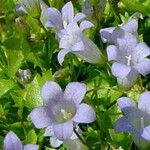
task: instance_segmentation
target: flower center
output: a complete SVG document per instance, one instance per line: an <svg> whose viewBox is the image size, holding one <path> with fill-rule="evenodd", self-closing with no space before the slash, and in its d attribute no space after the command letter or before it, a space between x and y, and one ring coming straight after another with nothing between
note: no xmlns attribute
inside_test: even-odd
<svg viewBox="0 0 150 150"><path fill-rule="evenodd" d="M72 114L71 113L66 111L63 109L60 110L61 114L61 115L64 121L65 120L66 121L72 118Z"/></svg>
<svg viewBox="0 0 150 150"><path fill-rule="evenodd" d="M72 119L76 112L76 108L74 103L70 102L62 101L60 103L55 105L52 110L54 116L56 121L59 123L63 123Z"/></svg>
<svg viewBox="0 0 150 150"><path fill-rule="evenodd" d="M130 66L131 65L131 61L132 57L130 54L129 56L125 56L125 57L127 60L127 65Z"/></svg>

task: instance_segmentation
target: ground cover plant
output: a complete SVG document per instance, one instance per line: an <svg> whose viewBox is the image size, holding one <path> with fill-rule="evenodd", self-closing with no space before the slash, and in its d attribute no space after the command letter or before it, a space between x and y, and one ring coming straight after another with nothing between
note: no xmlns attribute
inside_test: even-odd
<svg viewBox="0 0 150 150"><path fill-rule="evenodd" d="M1 0L0 3L0 150L52 150L56 149L61 150L135 150L150 150L150 46L150 4L149 0L64 0Z"/></svg>

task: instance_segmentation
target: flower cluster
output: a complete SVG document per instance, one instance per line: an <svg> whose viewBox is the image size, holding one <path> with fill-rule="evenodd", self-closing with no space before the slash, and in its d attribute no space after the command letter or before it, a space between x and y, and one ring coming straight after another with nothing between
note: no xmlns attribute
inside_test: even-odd
<svg viewBox="0 0 150 150"><path fill-rule="evenodd" d="M126 117L122 117L116 121L115 126L115 131L118 132L130 132L136 145L143 148L147 147L150 143L150 98L150 92L145 92L141 94L139 98L138 105L132 100L130 98L126 97L122 97L117 100L117 103L123 112L125 116Z"/></svg>
<svg viewBox="0 0 150 150"><path fill-rule="evenodd" d="M139 74L143 75L144 76L150 73L150 60L146 57L150 55L150 48L143 42L139 42L136 36L137 34L138 24L137 20L133 17L138 14L137 13L131 17L127 23L122 25L122 26L115 28L110 27L112 28L101 29L100 32L103 41L111 43L112 44L107 47L107 50L108 60L113 62L111 70L113 75L118 78L117 79L118 83L122 86L126 88L133 86ZM140 14L137 15L140 16Z"/></svg>
<svg viewBox="0 0 150 150"><path fill-rule="evenodd" d="M89 28L95 26L89 21L84 20L86 16L82 13L77 13L74 17L74 12L72 3L70 2L69 2L65 4L62 9L61 12L55 8L49 8L45 6L43 7L41 7L43 12L41 16L42 20L43 21L41 21L46 28L51 27L55 29L57 37L59 43L59 47L61 50L58 54L58 60L60 64L62 64L64 60L65 55L70 52L81 58L86 61L90 63L100 63L103 61L102 58L101 53L97 46L89 39L83 35L82 31ZM78 25L78 23L80 20L80 25ZM45 18L47 19L42 19Z"/></svg>
<svg viewBox="0 0 150 150"><path fill-rule="evenodd" d="M61 88L55 81L46 81L46 82L41 89L40 94L44 104L35 108L30 112L29 117L32 122L37 129L45 128L44 136L50 136L50 143L52 147L56 148L63 144L66 149L82 149L87 150L86 146L81 144L81 139L77 138L82 132L78 125L84 123L91 123L95 121L96 115L92 107L85 103L81 103L86 93L86 86L84 83L76 82L69 82L64 91ZM66 54L72 53L87 62L94 64L98 64L103 63L103 57L101 52L94 42L84 35L84 30L85 30L94 26L92 22L88 21L85 14L81 13L74 14L74 10L72 2L69 2L64 5L60 11L56 8L47 6L42 0L20 0L20 5L16 5L16 10L21 13L28 13L34 18L41 22L46 32L51 28L54 29L60 50L57 56L58 62L62 65L64 61ZM117 79L118 84L127 89L132 87L135 83L140 75L145 76L150 73L150 59L147 58L150 54L150 49L146 43L140 41L137 37L138 23L137 18L142 18L141 13L136 13L129 18L129 19L126 23L121 25L118 27L113 27L100 29L100 33L102 41L109 44L106 49L108 60L112 62L111 71L112 73ZM116 121L114 127L116 132L130 132L136 145L142 148L147 147L150 143L150 92L145 92L140 95L138 105L128 97L122 97L117 100L117 103L121 109L125 116L122 117ZM19 138L11 130L6 136L4 140L4 150L37 150L39 146L38 145L28 144L23 147L23 146ZM21 83L27 82L31 79L31 74L30 70L23 70L19 69L18 73ZM88 3L88 1L84 1L83 10L91 16L92 8Z"/></svg>

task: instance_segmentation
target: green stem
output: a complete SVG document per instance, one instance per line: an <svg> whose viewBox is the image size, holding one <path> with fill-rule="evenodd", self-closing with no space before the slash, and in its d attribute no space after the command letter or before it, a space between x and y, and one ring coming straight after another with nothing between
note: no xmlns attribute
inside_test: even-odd
<svg viewBox="0 0 150 150"><path fill-rule="evenodd" d="M91 92L96 91L103 89L110 90L118 91L122 92L122 90L119 90L121 89L114 87L116 88L112 87L98 87L94 88L90 90L89 90L85 93L87 94Z"/></svg>
<svg viewBox="0 0 150 150"><path fill-rule="evenodd" d="M39 18L38 21L38 22L40 26L45 32L46 34L48 32L41 22Z"/></svg>
<svg viewBox="0 0 150 150"><path fill-rule="evenodd" d="M83 144L87 146L86 141L85 142L84 138L81 137L78 132L74 129L74 131L77 136Z"/></svg>
<svg viewBox="0 0 150 150"><path fill-rule="evenodd" d="M120 23L122 22L118 11L118 6L117 5L118 1L113 1L113 2L110 0L108 0L109 4L111 8L111 10L113 13L115 17L116 19L117 17L117 22Z"/></svg>

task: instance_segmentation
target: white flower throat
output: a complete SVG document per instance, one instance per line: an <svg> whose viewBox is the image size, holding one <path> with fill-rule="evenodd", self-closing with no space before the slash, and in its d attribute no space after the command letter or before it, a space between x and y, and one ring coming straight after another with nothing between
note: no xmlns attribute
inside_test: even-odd
<svg viewBox="0 0 150 150"><path fill-rule="evenodd" d="M72 118L72 114L71 113L66 111L67 110L61 109L61 111L60 109L61 115L63 119L63 120L67 120L71 118Z"/></svg>
<svg viewBox="0 0 150 150"><path fill-rule="evenodd" d="M127 60L127 65L130 66L131 66L131 64L132 56L130 54L129 56L125 56L125 57Z"/></svg>
<svg viewBox="0 0 150 150"><path fill-rule="evenodd" d="M71 103L67 101L63 102L61 102L53 107L52 110L54 116L57 122L62 123L63 123L71 119L72 119L76 112L76 108L73 103Z"/></svg>
<svg viewBox="0 0 150 150"><path fill-rule="evenodd" d="M63 20L63 25L65 29L66 29L68 22L67 24L67 20Z"/></svg>

